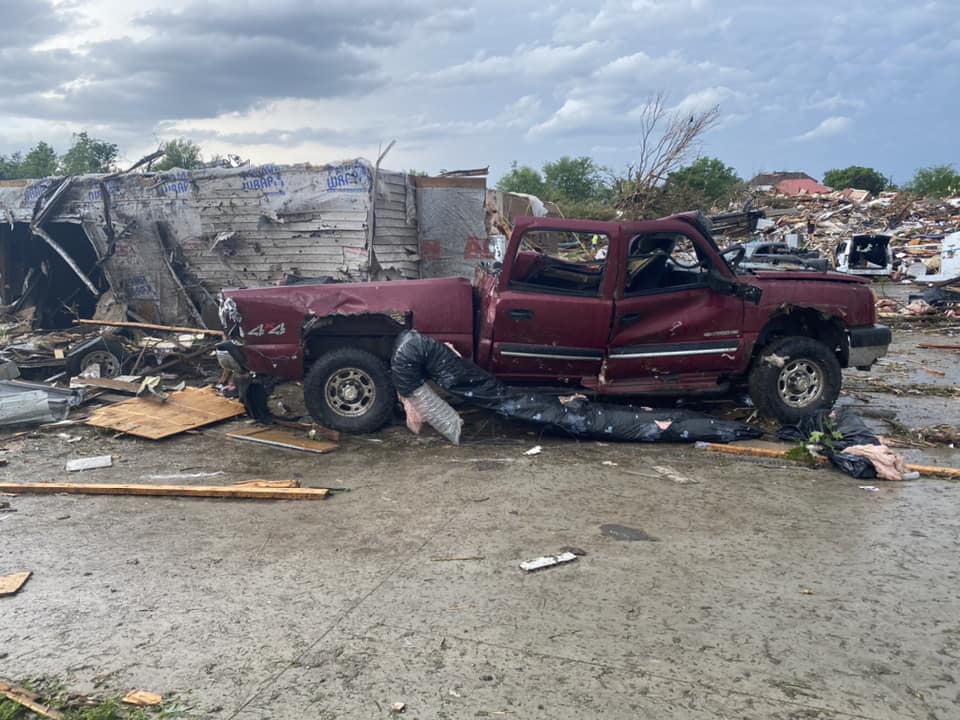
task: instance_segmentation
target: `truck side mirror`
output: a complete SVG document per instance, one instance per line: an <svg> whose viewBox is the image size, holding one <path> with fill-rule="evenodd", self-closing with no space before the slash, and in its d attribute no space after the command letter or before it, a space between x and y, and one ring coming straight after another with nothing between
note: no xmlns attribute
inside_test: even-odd
<svg viewBox="0 0 960 720"><path fill-rule="evenodd" d="M755 304L759 304L762 294L762 290L758 287L743 283L732 281L723 277L717 270L712 270L707 273L707 286L715 292L725 295L731 295Z"/></svg>

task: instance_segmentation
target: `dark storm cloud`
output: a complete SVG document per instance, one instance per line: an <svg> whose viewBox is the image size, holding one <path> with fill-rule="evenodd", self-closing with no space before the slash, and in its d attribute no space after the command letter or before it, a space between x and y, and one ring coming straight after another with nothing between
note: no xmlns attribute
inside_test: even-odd
<svg viewBox="0 0 960 720"><path fill-rule="evenodd" d="M0 9L0 48L16 48L27 47L51 37L64 30L69 26L69 18L65 13L57 14L54 10L53 3L48 0L4 0ZM4 68L8 67L4 62Z"/></svg>
<svg viewBox="0 0 960 720"><path fill-rule="evenodd" d="M362 0L345 5L276 3L225 6L195 3L176 13L158 12L141 17L136 24L151 31L145 39L122 38L90 44L72 55L72 76L64 77L62 72L31 77L32 94L0 84L8 111L40 118L67 119L78 123L103 122L150 125L162 119L207 117L224 112L244 110L257 103L282 98L325 98L363 93L387 82L367 48L380 48L400 40L405 29L426 15L402 3ZM62 64L62 53L29 52L32 65Z"/></svg>

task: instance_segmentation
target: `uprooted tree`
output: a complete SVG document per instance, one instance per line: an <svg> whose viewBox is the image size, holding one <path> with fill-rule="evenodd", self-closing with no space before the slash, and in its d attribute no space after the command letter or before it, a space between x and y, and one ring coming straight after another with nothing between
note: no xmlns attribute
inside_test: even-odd
<svg viewBox="0 0 960 720"><path fill-rule="evenodd" d="M719 116L719 106L690 114L672 111L666 106L664 93L656 93L639 110L639 155L635 162L628 165L627 176L618 182L621 197L616 206L627 215L635 217L645 217L650 213L662 193L662 185L669 175L683 167L698 149L702 135L717 123Z"/></svg>

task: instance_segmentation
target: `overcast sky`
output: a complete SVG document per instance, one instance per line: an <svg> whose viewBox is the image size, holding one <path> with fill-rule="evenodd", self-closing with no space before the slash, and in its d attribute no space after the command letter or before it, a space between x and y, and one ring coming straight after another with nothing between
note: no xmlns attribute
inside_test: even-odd
<svg viewBox="0 0 960 720"><path fill-rule="evenodd" d="M537 167L562 155L587 155L619 171L636 155L638 108L656 91L665 91L669 105L686 113L719 105L721 122L705 136L701 153L721 158L746 177L767 170L805 170L819 179L827 168L869 165L903 183L918 167L959 161L960 5L956 0L808 0L794 3L769 0L600 0L593 2L464 1L456 4L411 0L294 1L290 0L3 0L0 15L0 155L47 140L61 153L69 145L71 133L83 129L120 145L124 158L131 162L173 136L189 136L209 154L233 152L257 162L323 162L359 156L375 159L379 146L397 140L384 165L394 169L441 170L489 165L496 180L514 160Z"/></svg>

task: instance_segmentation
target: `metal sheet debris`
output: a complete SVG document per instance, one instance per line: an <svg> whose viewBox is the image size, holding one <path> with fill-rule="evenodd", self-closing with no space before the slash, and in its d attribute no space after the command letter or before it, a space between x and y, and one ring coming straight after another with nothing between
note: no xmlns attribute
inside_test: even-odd
<svg viewBox="0 0 960 720"><path fill-rule="evenodd" d="M526 572L532 572L560 564L572 562L576 560L578 556L571 552L564 552L557 555L543 556L528 561L520 562L519 567Z"/></svg>
<svg viewBox="0 0 960 720"><path fill-rule="evenodd" d="M69 472L75 472L112 467L113 463L112 456L108 455L96 456L92 457L78 458L67 461L65 469Z"/></svg>

